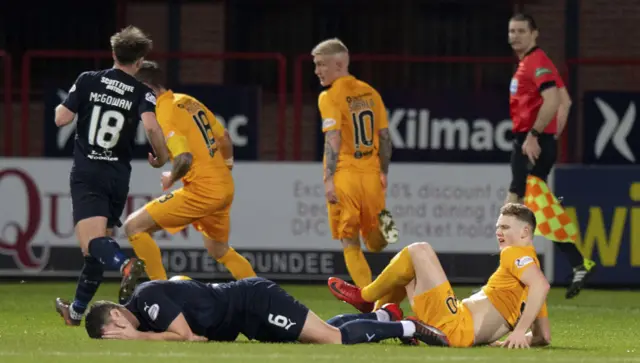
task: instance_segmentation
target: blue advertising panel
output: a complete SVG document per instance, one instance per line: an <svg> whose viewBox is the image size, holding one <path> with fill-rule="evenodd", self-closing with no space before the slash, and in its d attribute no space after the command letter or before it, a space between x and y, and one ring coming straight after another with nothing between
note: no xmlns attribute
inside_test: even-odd
<svg viewBox="0 0 640 363"><path fill-rule="evenodd" d="M381 92L388 114L390 135L393 143L393 161L410 162L485 163L507 163L512 149L512 123L509 114L508 94L493 92L481 92L424 94L413 91L402 91L386 90ZM322 158L324 135L318 131L318 159Z"/></svg>
<svg viewBox="0 0 640 363"><path fill-rule="evenodd" d="M234 160L256 160L258 148L258 125L260 114L260 91L258 87L219 86L214 85L185 85L174 88L174 92L186 93L195 97L209 108L225 126L229 132L234 145ZM75 122L62 128L55 127L54 118L54 111L56 106L66 98L67 91L60 88L54 88L45 94L45 107L44 136L45 142L44 157L71 157L73 153L73 142L75 134ZM147 141L142 123L140 123L135 140L134 153L134 158L141 159L146 159L151 148Z"/></svg>
<svg viewBox="0 0 640 363"><path fill-rule="evenodd" d="M584 255L596 261L598 266L590 282L595 284L612 285L640 285L640 167L590 167L586 166L574 167L557 167L554 176L556 196L562 196L565 208L578 224L580 231L577 245ZM554 282L568 283L572 273L571 267L562 253L555 253L555 270Z"/></svg>
<svg viewBox="0 0 640 363"><path fill-rule="evenodd" d="M584 135L583 133L584 143L583 162L587 164L598 164L621 165L637 164L640 157L640 128L637 124L637 108L640 103L640 93L620 92L605 92L593 91L584 93L583 99Z"/></svg>

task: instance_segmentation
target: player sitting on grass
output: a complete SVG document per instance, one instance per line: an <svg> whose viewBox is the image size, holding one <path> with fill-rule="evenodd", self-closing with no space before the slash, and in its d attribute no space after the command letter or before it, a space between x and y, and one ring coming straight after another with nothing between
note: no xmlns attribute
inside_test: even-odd
<svg viewBox="0 0 640 363"><path fill-rule="evenodd" d="M462 301L457 299L435 252L427 242L415 243L405 248L396 255L374 282L361 289L336 278L329 278L329 290L339 299L351 304L362 312L371 311L374 302L398 286L405 286L414 312L420 320L445 333L451 346L462 347L489 344L514 348L525 348L531 346L542 346L550 344L550 330L546 302L549 284L542 272L532 241L536 225L534 213L523 204L508 203L502 209L495 228L500 250L500 264L481 291ZM496 341L511 331L504 343ZM525 307L521 314L520 309L522 299L526 299Z"/></svg>
<svg viewBox="0 0 640 363"><path fill-rule="evenodd" d="M128 303L121 305L104 301L94 303L85 319L87 333L92 338L135 340L192 341L234 341L241 332L248 338L264 342L299 342L321 344L353 344L379 341L392 338L399 338L403 340L416 339L431 345L447 345L446 339L442 333L420 322L414 321L389 321L402 318L397 305L385 307L375 313L344 316L325 322L273 282L258 277L221 284L207 284L191 280L174 281L160 280L145 282L137 287ZM342 324L337 328L329 323Z"/></svg>

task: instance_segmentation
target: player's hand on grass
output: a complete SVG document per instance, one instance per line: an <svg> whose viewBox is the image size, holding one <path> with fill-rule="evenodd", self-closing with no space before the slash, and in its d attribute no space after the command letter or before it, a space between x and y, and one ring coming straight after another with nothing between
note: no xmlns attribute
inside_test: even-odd
<svg viewBox="0 0 640 363"><path fill-rule="evenodd" d="M330 204L334 204L338 202L337 196L335 190L335 185L333 179L329 179L325 181L325 195L327 200Z"/></svg>
<svg viewBox="0 0 640 363"><path fill-rule="evenodd" d="M205 342L209 340L207 337L200 336L195 334L192 334L190 338L189 337L189 341L196 342Z"/></svg>
<svg viewBox="0 0 640 363"><path fill-rule="evenodd" d="M151 166L155 168L159 168L163 166L164 164L156 157L151 153L148 153L148 161Z"/></svg>
<svg viewBox="0 0 640 363"><path fill-rule="evenodd" d="M163 191L165 191L169 189L173 184L173 182L171 172L167 171L166 171L161 174L161 183Z"/></svg>
<svg viewBox="0 0 640 363"><path fill-rule="evenodd" d="M128 324L122 324L115 322L116 327L112 328L108 330L103 333L102 338L106 339L129 340L133 340L137 339L139 335L139 331L135 329L132 325Z"/></svg>
<svg viewBox="0 0 640 363"><path fill-rule="evenodd" d="M516 330L514 330L503 343L502 346L510 349L514 348L516 349L525 348L529 348L529 343L525 332L521 332Z"/></svg>

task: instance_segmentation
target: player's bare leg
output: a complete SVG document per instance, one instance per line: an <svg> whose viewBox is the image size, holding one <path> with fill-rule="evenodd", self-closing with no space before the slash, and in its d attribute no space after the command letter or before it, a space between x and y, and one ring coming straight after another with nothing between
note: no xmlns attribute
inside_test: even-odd
<svg viewBox="0 0 640 363"><path fill-rule="evenodd" d="M203 234L203 239L204 245L211 257L225 266L236 280L257 276L248 260L237 252L233 248L229 246L228 242L224 242L216 241Z"/></svg>
<svg viewBox="0 0 640 363"><path fill-rule="evenodd" d="M354 237L343 238L341 241L344 252L345 263L350 276L357 286L365 286L371 283L372 279L372 272L361 248L360 238L357 233Z"/></svg>
<svg viewBox="0 0 640 363"><path fill-rule="evenodd" d="M342 337L339 329L328 324L317 316L313 311L309 311L298 341L303 343L320 344L342 344Z"/></svg>
<svg viewBox="0 0 640 363"><path fill-rule="evenodd" d="M124 255L116 241L109 237L113 232L111 228L107 228L107 218L102 216L97 216L79 220L75 227L75 232L85 259L84 265L78 283L73 303L58 297L55 302L56 311L62 316L67 325L75 326L79 325L83 314L103 279L104 266L120 270L123 275L123 280L128 278L130 274L141 262L134 258L130 259Z"/></svg>
<svg viewBox="0 0 640 363"><path fill-rule="evenodd" d="M141 260L145 262L147 276L152 280L167 280L166 272L162 263L162 258L160 249L156 242L152 238L151 234L161 229L144 207L132 213L127 219L124 224L124 230L136 254Z"/></svg>

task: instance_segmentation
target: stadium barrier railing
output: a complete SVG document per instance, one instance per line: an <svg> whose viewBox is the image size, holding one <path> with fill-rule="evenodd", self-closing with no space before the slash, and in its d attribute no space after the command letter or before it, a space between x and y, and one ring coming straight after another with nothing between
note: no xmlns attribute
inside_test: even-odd
<svg viewBox="0 0 640 363"><path fill-rule="evenodd" d="M0 57L2 58L3 76L4 80L3 91L4 95L3 99L4 107L4 112L3 116L4 120L3 124L4 140L4 150L3 154L6 156L13 156L13 133L14 127L12 96L13 89L12 78L12 59L10 55L3 50L0 50Z"/></svg>
<svg viewBox="0 0 640 363"><path fill-rule="evenodd" d="M258 60L263 61L268 60L277 62L277 111L278 117L277 156L278 160L285 160L287 89L287 62L285 57L279 53L241 52L227 52L223 53L203 52L154 52L147 58L155 60L167 60L171 59L190 60L215 60L219 61L232 60ZM108 51L49 50L29 50L22 56L21 91L21 129L20 133L21 147L20 152L22 156L28 156L30 148L29 127L30 107L32 64L32 59L92 59L96 61L112 58L112 53ZM83 71L79 69L77 74Z"/></svg>

